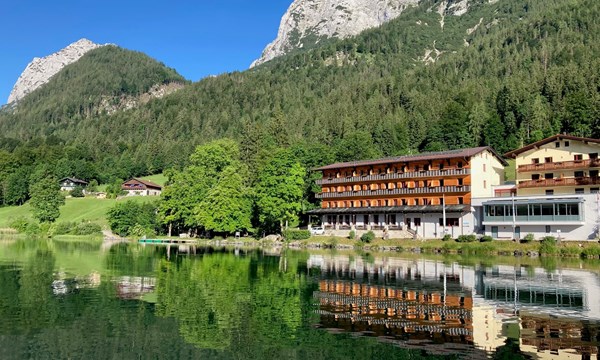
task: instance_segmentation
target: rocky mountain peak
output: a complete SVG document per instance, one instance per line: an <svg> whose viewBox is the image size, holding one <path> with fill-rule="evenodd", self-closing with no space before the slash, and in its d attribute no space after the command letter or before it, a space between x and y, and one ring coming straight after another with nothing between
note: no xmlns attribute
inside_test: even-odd
<svg viewBox="0 0 600 360"><path fill-rule="evenodd" d="M34 58L27 66L16 82L12 90L8 99L8 103L17 102L25 96L49 81L49 79L66 66L80 59L86 53L91 50L95 49L104 45L97 44L87 39L83 38L71 44L59 51L46 57L38 58Z"/></svg>
<svg viewBox="0 0 600 360"><path fill-rule="evenodd" d="M294 50L313 45L324 39L331 38L344 38L356 35L367 29L377 27L401 15L407 8L418 5L423 0L294 0L282 19L278 33L277 38L264 49L261 57L252 63L251 67L258 65ZM435 10L441 15L440 24L443 30L445 16L449 15L460 16L466 13L474 0L441 0ZM499 0L486 0L491 3Z"/></svg>

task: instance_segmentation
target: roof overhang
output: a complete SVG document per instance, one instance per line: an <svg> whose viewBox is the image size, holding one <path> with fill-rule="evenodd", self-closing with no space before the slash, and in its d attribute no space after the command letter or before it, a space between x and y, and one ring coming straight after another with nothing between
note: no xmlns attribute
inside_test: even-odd
<svg viewBox="0 0 600 360"><path fill-rule="evenodd" d="M306 214L311 215L343 214L370 214L393 213L443 213L444 209L443 205L424 205L422 206L405 206L383 207L364 207L342 208L320 208L306 212ZM464 205L449 205L445 206L445 211L448 213L460 213L470 211L470 205L462 204Z"/></svg>

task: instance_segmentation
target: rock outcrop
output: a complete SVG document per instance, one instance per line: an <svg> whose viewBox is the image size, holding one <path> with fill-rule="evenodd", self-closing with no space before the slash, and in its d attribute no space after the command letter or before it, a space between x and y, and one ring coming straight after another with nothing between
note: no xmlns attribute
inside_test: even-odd
<svg viewBox="0 0 600 360"><path fill-rule="evenodd" d="M21 99L42 85L48 82L50 78L56 74L66 66L80 59L86 52L105 45L96 44L86 39L82 39L53 54L42 58L34 58L28 65L15 84L8 99L8 103L18 102Z"/></svg>
<svg viewBox="0 0 600 360"><path fill-rule="evenodd" d="M422 0L294 0L286 13L282 18L277 38L265 48L261 57L252 63L251 67L258 65L294 50L313 45L326 38L344 38L356 35L367 29L379 26L399 16L409 7L418 5ZM471 0L442 0L435 10L441 15L440 25L443 29L445 16L449 15L460 16L468 11ZM491 3L499 0L487 0Z"/></svg>

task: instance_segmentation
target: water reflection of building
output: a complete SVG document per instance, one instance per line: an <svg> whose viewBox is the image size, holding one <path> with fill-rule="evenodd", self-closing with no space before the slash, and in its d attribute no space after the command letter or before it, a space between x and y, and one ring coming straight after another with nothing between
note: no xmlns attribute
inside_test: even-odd
<svg viewBox="0 0 600 360"><path fill-rule="evenodd" d="M379 337L383 340L397 342L400 346L426 348L433 353L462 352L469 351L469 358L481 355L477 350L492 352L505 344L506 337L518 338L523 350L537 358L566 358L585 359L598 353L599 335L597 323L600 319L600 283L596 274L575 270L558 270L554 271L516 266L473 267L423 260L416 261L398 258L385 258L365 259L360 257L312 255L308 261L309 268L320 268L319 290L313 294L319 306L320 324L325 327Z"/></svg>
<svg viewBox="0 0 600 360"><path fill-rule="evenodd" d="M424 288L417 290L403 289L393 286L362 284L353 281L337 280L320 280L319 291L314 292L314 298L319 301L320 308L318 312L321 316L321 324L328 328L340 328L353 332L359 332L390 339L400 339L408 341L407 345L420 346L438 344L472 345L473 341L472 313L473 299L469 294L459 292L447 293L434 284L428 289ZM455 346L451 349L466 349L467 347ZM452 348L447 346L441 352L446 352Z"/></svg>
<svg viewBox="0 0 600 360"><path fill-rule="evenodd" d="M115 280L117 288L117 294L119 298L124 299L137 299L141 298L145 294L150 293L154 291L156 284L156 278L152 277L141 277L123 276L116 279Z"/></svg>

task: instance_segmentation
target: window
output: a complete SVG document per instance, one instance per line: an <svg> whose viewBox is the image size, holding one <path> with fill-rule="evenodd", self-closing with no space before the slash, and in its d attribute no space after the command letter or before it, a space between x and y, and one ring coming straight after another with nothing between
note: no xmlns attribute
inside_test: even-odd
<svg viewBox="0 0 600 360"><path fill-rule="evenodd" d="M416 172L420 171L420 167L419 166L415 166L414 171Z"/></svg>
<svg viewBox="0 0 600 360"><path fill-rule="evenodd" d="M458 197L458 203L462 205L464 202L464 198L462 197Z"/></svg>
<svg viewBox="0 0 600 360"><path fill-rule="evenodd" d="M462 162L458 162L457 166L460 170L461 169L463 168L463 163Z"/></svg>
<svg viewBox="0 0 600 360"><path fill-rule="evenodd" d="M538 180L540 179L540 175L538 174L532 174L531 177L532 180Z"/></svg>
<svg viewBox="0 0 600 360"><path fill-rule="evenodd" d="M486 172L486 164L483 164L483 172Z"/></svg>
<svg viewBox="0 0 600 360"><path fill-rule="evenodd" d="M599 175L599 171L597 170L590 170L589 174L591 178L592 177L598 177Z"/></svg>
<svg viewBox="0 0 600 360"><path fill-rule="evenodd" d="M595 194L596 194L600 193L600 188L596 187L594 188L590 188L590 193Z"/></svg>
<svg viewBox="0 0 600 360"><path fill-rule="evenodd" d="M464 179L460 178L458 180L458 186L462 186L463 184L463 180Z"/></svg>
<svg viewBox="0 0 600 360"><path fill-rule="evenodd" d="M552 163L552 157L546 157L545 159L545 163Z"/></svg>
<svg viewBox="0 0 600 360"><path fill-rule="evenodd" d="M564 143L564 147L569 147L570 146L570 142L569 141L565 141Z"/></svg>
<svg viewBox="0 0 600 360"><path fill-rule="evenodd" d="M582 171L575 171L574 173L574 177L579 178L585 177L584 176L584 172Z"/></svg>
<svg viewBox="0 0 600 360"><path fill-rule="evenodd" d="M414 221L414 225L417 226L421 226L421 218L415 218Z"/></svg>
<svg viewBox="0 0 600 360"><path fill-rule="evenodd" d="M424 165L424 171L429 171L430 168L428 164Z"/></svg>
<svg viewBox="0 0 600 360"><path fill-rule="evenodd" d="M550 189L551 190L546 190L546 195L554 195L554 190Z"/></svg>
<svg viewBox="0 0 600 360"><path fill-rule="evenodd" d="M582 188L576 188L575 190L575 194L584 194L584 189Z"/></svg>
<svg viewBox="0 0 600 360"><path fill-rule="evenodd" d="M442 187L444 186L444 180L442 179L441 178L439 186Z"/></svg>
<svg viewBox="0 0 600 360"><path fill-rule="evenodd" d="M598 153L590 153L589 156L590 159L598 159Z"/></svg>
<svg viewBox="0 0 600 360"><path fill-rule="evenodd" d="M552 173L546 173L545 175L544 173L544 178L547 179L553 179L554 175L553 177L554 174Z"/></svg>
<svg viewBox="0 0 600 360"><path fill-rule="evenodd" d="M486 189L487 189L487 182L485 179L483 182L483 188Z"/></svg>
<svg viewBox="0 0 600 360"><path fill-rule="evenodd" d="M532 164L539 164L539 158L532 158Z"/></svg>
<svg viewBox="0 0 600 360"><path fill-rule="evenodd" d="M582 161L583 159L583 155L581 154L578 154L574 155L574 160L577 161Z"/></svg>
<svg viewBox="0 0 600 360"><path fill-rule="evenodd" d="M445 164L441 163L439 165L439 170L443 170L444 169L444 165Z"/></svg>
<svg viewBox="0 0 600 360"><path fill-rule="evenodd" d="M555 146L556 148L560 148L560 142L555 142Z"/></svg>
<svg viewBox="0 0 600 360"><path fill-rule="evenodd" d="M551 227L550 225L546 225L545 228L546 233L549 234L551 233Z"/></svg>

